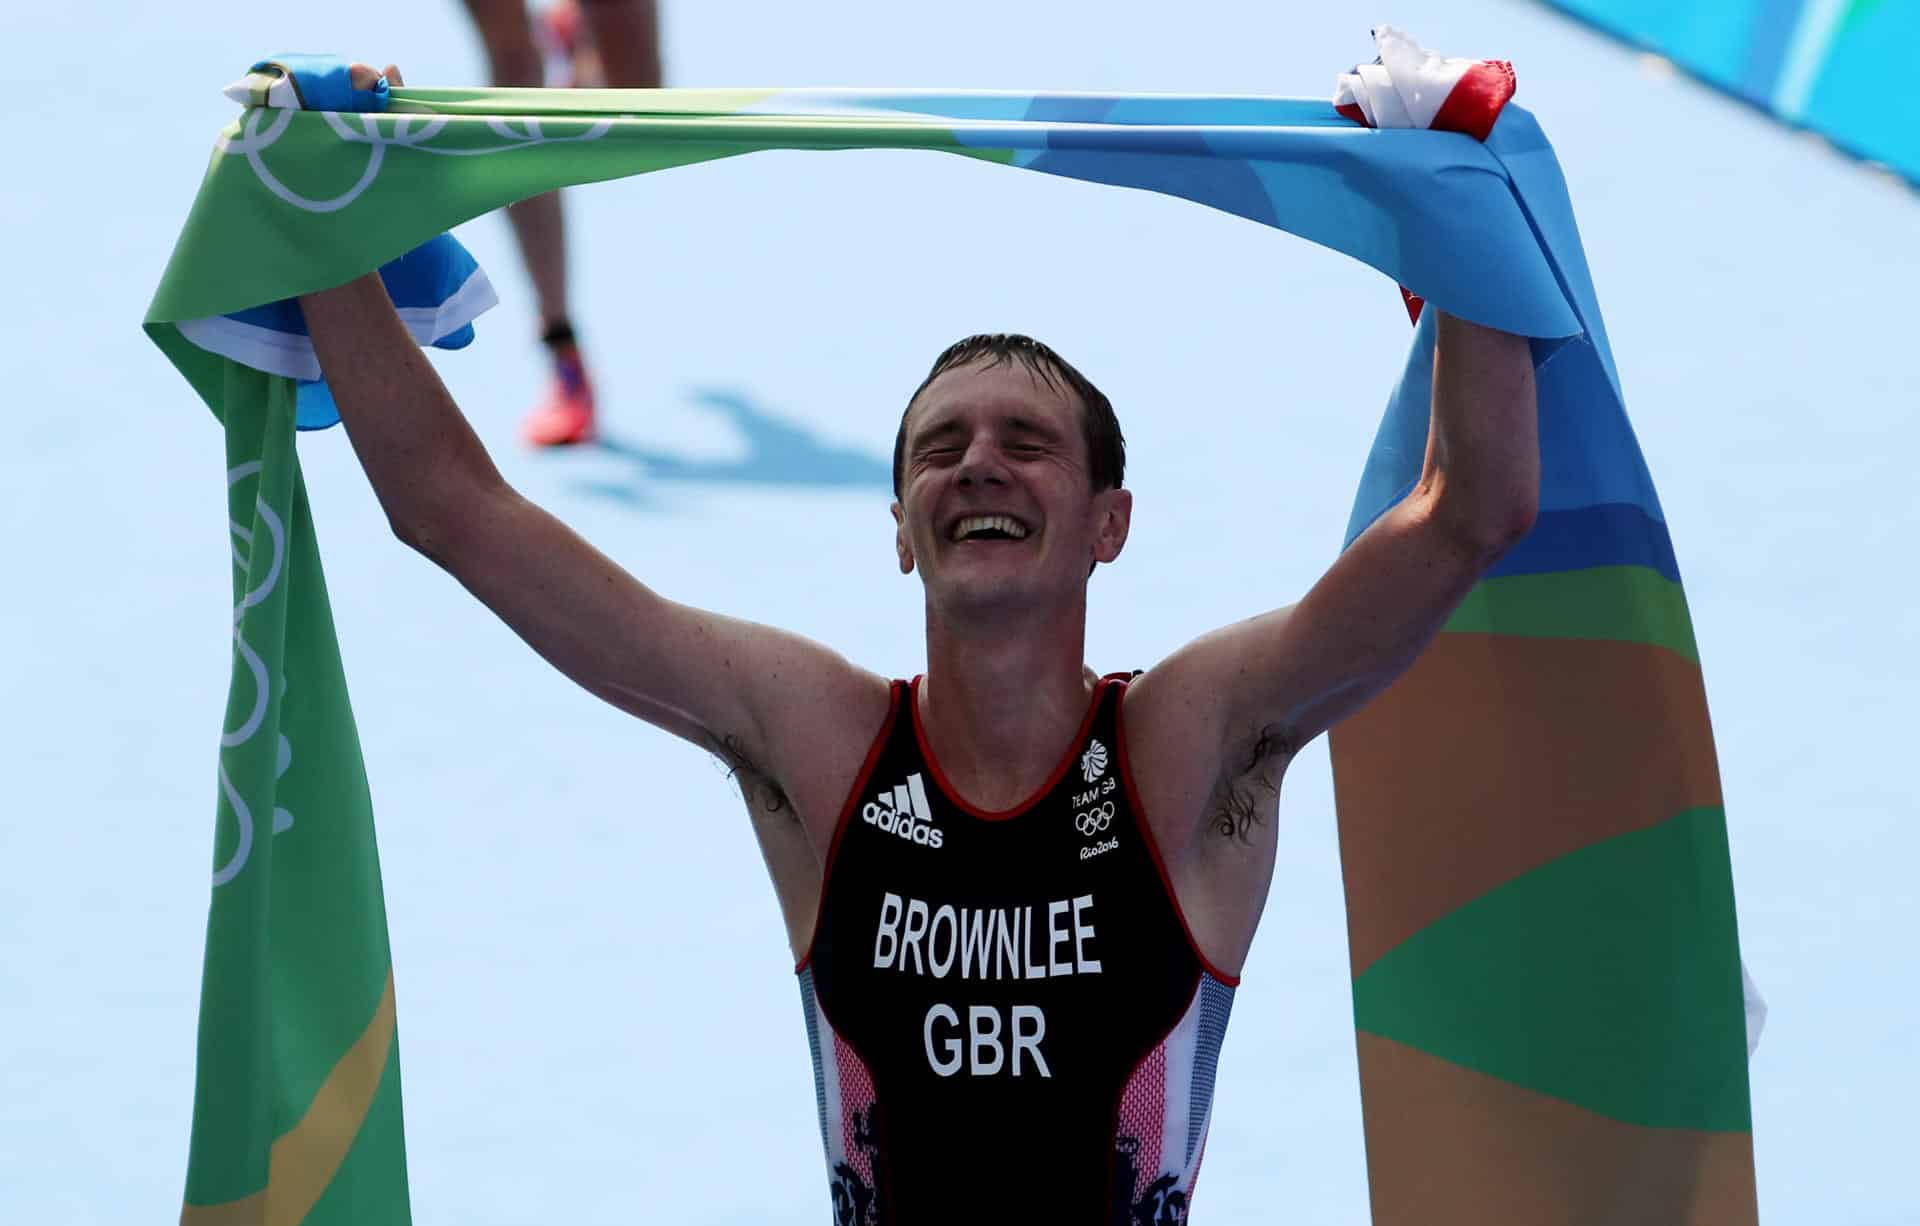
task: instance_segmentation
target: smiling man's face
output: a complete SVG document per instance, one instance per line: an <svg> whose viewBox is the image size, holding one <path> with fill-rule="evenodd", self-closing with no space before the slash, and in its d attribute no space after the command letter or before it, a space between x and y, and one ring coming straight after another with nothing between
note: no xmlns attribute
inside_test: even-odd
<svg viewBox="0 0 1920 1226"><path fill-rule="evenodd" d="M945 371L922 390L909 411L902 453L900 499L894 506L897 551L903 573L919 569L933 608L955 612L1027 606L1082 597L1091 563L1113 561L1125 540L1132 495L1119 489L1092 490L1082 408L1071 389L1043 378L1021 362L981 359Z"/></svg>

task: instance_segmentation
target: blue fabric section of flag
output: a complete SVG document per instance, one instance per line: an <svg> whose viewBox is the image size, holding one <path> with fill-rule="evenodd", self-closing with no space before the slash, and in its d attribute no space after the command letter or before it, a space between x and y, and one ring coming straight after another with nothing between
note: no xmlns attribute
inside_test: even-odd
<svg viewBox="0 0 1920 1226"><path fill-rule="evenodd" d="M1549 0L1557 6L1635 44L1670 54L1685 53L1693 55L1695 68L1716 83L1732 89L1740 79L1743 58L1751 40L1749 31L1754 7L1752 0L1688 0L1684 4L1668 0Z"/></svg>
<svg viewBox="0 0 1920 1226"><path fill-rule="evenodd" d="M1222 125L1177 129L1082 121L1031 130L957 126L956 140L975 147L1015 149L1017 165L1044 173L1174 195L1278 228L1359 259L1449 311L1503 330L1538 337L1566 337L1584 330L1535 230L1518 204L1506 167L1490 148L1463 135L1417 131L1370 131L1343 121L1283 128ZM1547 148L1531 116L1509 104L1494 130L1511 127L1513 149ZM1107 99L1035 99L1028 110L1085 117L1115 109Z"/></svg>
<svg viewBox="0 0 1920 1226"><path fill-rule="evenodd" d="M1597 348L1582 338L1551 346L1535 341L1536 382L1541 463L1540 520L1557 513L1610 505L1633 507L1646 522L1665 524L1646 464L1619 402L1613 396ZM1366 463L1345 538L1348 543L1409 492L1421 472L1430 417L1436 314L1428 310L1422 316L1400 380L1393 390Z"/></svg>
<svg viewBox="0 0 1920 1226"><path fill-rule="evenodd" d="M413 319L429 319L471 283L479 270L471 254L450 234L443 234L380 268L381 277L396 308ZM222 318L273 333L304 354L312 354L305 318L296 301L287 299L235 312ZM305 431L325 429L339 422L337 406L324 382L300 379L296 404L296 428ZM475 330L470 320L450 318L447 332L431 328L426 336L413 327L417 340L448 351L464 348L475 340Z"/></svg>
<svg viewBox="0 0 1920 1226"><path fill-rule="evenodd" d="M1583 341L1568 342L1543 363L1536 357L1536 387L1541 409L1539 419L1542 473L1539 508L1544 512L1610 503L1635 504L1652 518L1665 521L1650 475L1620 401L1613 395L1595 347Z"/></svg>
<svg viewBox="0 0 1920 1226"><path fill-rule="evenodd" d="M339 422L340 418L337 406L326 383L318 380L297 380L296 385L296 405L295 426L298 431L310 431L326 429Z"/></svg>
<svg viewBox="0 0 1920 1226"><path fill-rule="evenodd" d="M1184 135L1179 143L1188 145L1143 157L1072 149L1069 136L1057 138L1059 144L1025 162L1028 169L1075 179L1132 187L1185 198L1274 227L1280 224L1266 191L1248 161L1213 158L1199 135Z"/></svg>
<svg viewBox="0 0 1920 1226"><path fill-rule="evenodd" d="M1577 324L1564 335L1580 332L1591 345L1616 401L1625 402L1565 181L1550 143L1531 113L1509 103L1485 144L1485 149L1498 160L1508 178L1514 198L1575 317Z"/></svg>
<svg viewBox="0 0 1920 1226"><path fill-rule="evenodd" d="M1107 122L1114 105L1110 97L1090 95L1035 95L1024 117L1026 121L1054 124L1090 124Z"/></svg>
<svg viewBox="0 0 1920 1226"><path fill-rule="evenodd" d="M224 318L282 333L305 336L307 332L303 316L295 300L286 299L227 314Z"/></svg>
<svg viewBox="0 0 1920 1226"><path fill-rule="evenodd" d="M479 266L468 250L449 233L440 235L381 267L380 275L396 308L402 310L438 308L465 284ZM305 319L296 300L286 299L230 313L224 317L292 336L308 336ZM459 349L472 341L472 328L468 326L433 341L437 348Z"/></svg>
<svg viewBox="0 0 1920 1226"><path fill-rule="evenodd" d="M1344 544L1349 544L1375 520L1408 494L1422 469L1429 420L1432 361L1435 342L1435 310L1424 310L1415 328L1414 337L1400 379L1390 393L1386 409L1363 468Z"/></svg>
<svg viewBox="0 0 1920 1226"><path fill-rule="evenodd" d="M1914 47L1920 38L1920 5L1907 0L1651 0L1548 0L1549 4L1635 46L1658 52L1707 82L1794 125L1820 131L1853 156L1884 163L1915 183L1920 183L1920 75L1898 67L1888 50Z"/></svg>
<svg viewBox="0 0 1920 1226"><path fill-rule="evenodd" d="M1761 106L1769 105L1806 0L1756 0L1748 33L1749 37L1740 77L1733 91L1747 100Z"/></svg>
<svg viewBox="0 0 1920 1226"><path fill-rule="evenodd" d="M389 85L383 74L372 89L356 89L351 85L350 61L333 54L285 53L272 56L253 65L250 71L280 70L293 77L303 108L314 111L363 112L384 112L389 104Z"/></svg>
<svg viewBox="0 0 1920 1226"><path fill-rule="evenodd" d="M1351 128L1351 122L1335 112L1329 103L1321 100L1243 96L1086 94L961 94L953 95L906 93L862 98L867 106L959 121L1009 122L1014 121L1093 122L1082 117L1097 113L1101 123L1136 126L1187 126L1322 127Z"/></svg>
<svg viewBox="0 0 1920 1226"><path fill-rule="evenodd" d="M1604 504L1573 510L1539 514L1532 531L1503 557L1487 576L1494 577L1570 571L1606 566L1636 565L1652 569L1670 581L1680 582L1679 570L1666 527L1635 505Z"/></svg>
<svg viewBox="0 0 1920 1226"><path fill-rule="evenodd" d="M1113 98L1104 122L1133 125L1192 125L1205 126L1322 127L1351 129L1351 121L1334 111L1330 102L1318 100L1236 97L1118 97Z"/></svg>
<svg viewBox="0 0 1920 1226"><path fill-rule="evenodd" d="M1889 69L1887 49L1920 46L1920 4L1885 2L1852 14L1837 32L1807 101L1801 121L1834 137L1841 145L1859 155L1884 162L1916 185L1920 185L1920 74L1908 68Z"/></svg>
<svg viewBox="0 0 1920 1226"><path fill-rule="evenodd" d="M1540 516L1610 505L1636 508L1645 520L1665 524L1653 483L1628 419L1597 299L1557 160L1530 113L1509 105L1485 146L1505 172L1509 189L1532 244L1542 256L1561 301L1575 317L1577 334L1562 341L1534 340L1542 470ZM1364 470L1347 530L1348 543L1408 492L1420 474L1431 407L1432 363L1437 312L1423 312L1400 380L1393 391ZM1490 322L1460 305L1466 301L1454 280L1436 280L1429 289L1405 277L1399 278L1440 310ZM1632 552L1638 547L1630 542L1589 542L1593 556ZM1637 520L1592 524L1646 535ZM1451 268L1454 279L1498 263ZM1505 289L1501 278L1480 276L1485 286ZM1508 327L1511 331L1542 338L1540 330Z"/></svg>

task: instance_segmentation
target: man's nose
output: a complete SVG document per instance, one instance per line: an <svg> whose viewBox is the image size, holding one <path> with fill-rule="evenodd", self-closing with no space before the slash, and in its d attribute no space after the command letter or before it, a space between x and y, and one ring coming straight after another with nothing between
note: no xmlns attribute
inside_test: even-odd
<svg viewBox="0 0 1920 1226"><path fill-rule="evenodd" d="M967 485L979 483L990 484L1004 483L1007 473L1004 459L996 443L988 438L977 438L969 442L963 455L957 476L961 484Z"/></svg>

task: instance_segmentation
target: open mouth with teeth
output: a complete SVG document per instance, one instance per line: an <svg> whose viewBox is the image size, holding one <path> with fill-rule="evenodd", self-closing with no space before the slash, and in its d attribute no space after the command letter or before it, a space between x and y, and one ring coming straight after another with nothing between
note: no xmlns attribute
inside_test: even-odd
<svg viewBox="0 0 1920 1226"><path fill-rule="evenodd" d="M999 541L1019 541L1028 537L1029 529L1019 520L1007 515L974 515L960 518L953 526L950 533L950 540L954 542Z"/></svg>

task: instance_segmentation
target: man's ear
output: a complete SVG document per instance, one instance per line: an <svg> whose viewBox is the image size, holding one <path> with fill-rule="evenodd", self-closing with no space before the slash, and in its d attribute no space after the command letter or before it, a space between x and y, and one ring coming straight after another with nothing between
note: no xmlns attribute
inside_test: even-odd
<svg viewBox="0 0 1920 1226"><path fill-rule="evenodd" d="M897 557L902 574L912 574L915 564L901 506L897 501L892 504L890 509L896 524L895 540Z"/></svg>
<svg viewBox="0 0 1920 1226"><path fill-rule="evenodd" d="M1111 563L1120 555L1129 534L1132 503L1132 491L1124 489L1110 489L1095 496L1096 526L1093 547L1093 561L1100 563Z"/></svg>

